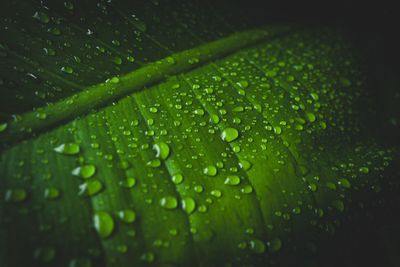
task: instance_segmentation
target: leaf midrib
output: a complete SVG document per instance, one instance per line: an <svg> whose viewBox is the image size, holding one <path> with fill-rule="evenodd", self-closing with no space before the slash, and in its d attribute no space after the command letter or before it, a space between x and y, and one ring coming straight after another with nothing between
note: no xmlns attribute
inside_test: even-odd
<svg viewBox="0 0 400 267"><path fill-rule="evenodd" d="M229 36L183 51L172 54L165 58L148 64L136 70L119 77L119 83L105 82L90 86L78 93L57 102L52 103L45 107L39 108L33 111L17 115L17 119L8 122L7 130L0 134L0 142L3 147L12 145L20 141L49 130L82 115L86 114L92 110L103 107L130 94L148 87L155 84L163 81L166 77L184 72L200 66L211 61L221 58L244 48L252 46L266 40L278 37L288 32L289 28L285 27L278 27L271 30L262 29L258 29L235 33ZM37 117L37 110L47 115L47 118L43 120Z"/></svg>

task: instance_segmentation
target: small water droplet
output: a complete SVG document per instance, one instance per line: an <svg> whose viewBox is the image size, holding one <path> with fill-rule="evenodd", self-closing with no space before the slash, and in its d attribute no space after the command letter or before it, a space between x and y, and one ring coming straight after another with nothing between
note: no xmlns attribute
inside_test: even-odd
<svg viewBox="0 0 400 267"><path fill-rule="evenodd" d="M182 174L176 174L172 176L172 180L174 184L178 184L182 183L183 179L183 178Z"/></svg>
<svg viewBox="0 0 400 267"><path fill-rule="evenodd" d="M36 11L32 17L36 19L41 22L46 24L47 23L51 20L50 19L47 14L43 13L44 12L37 11L37 13Z"/></svg>
<svg viewBox="0 0 400 267"><path fill-rule="evenodd" d="M126 209L118 212L118 216L121 220L122 222L127 223L133 223L136 219L136 215L135 211L134 211L130 209Z"/></svg>
<svg viewBox="0 0 400 267"><path fill-rule="evenodd" d="M341 178L340 180L339 178L338 184L344 188L348 188L347 189L351 188L351 183L345 178Z"/></svg>
<svg viewBox="0 0 400 267"><path fill-rule="evenodd" d="M17 203L25 201L27 197L27 192L25 189L21 188L12 188L14 189L10 189L6 190L4 199L5 199L6 202L15 203Z"/></svg>
<svg viewBox="0 0 400 267"><path fill-rule="evenodd" d="M7 129L8 125L7 123L0 123L0 133L5 131Z"/></svg>
<svg viewBox="0 0 400 267"><path fill-rule="evenodd" d="M265 252L266 248L265 244L260 240L258 239L254 239L250 241L249 242L249 247L251 251L257 254L261 254Z"/></svg>
<svg viewBox="0 0 400 267"><path fill-rule="evenodd" d="M44 197L47 199L52 200L56 199L60 196L60 192L59 189L58 189L54 187L48 187L50 188L46 188L44 192Z"/></svg>
<svg viewBox="0 0 400 267"><path fill-rule="evenodd" d="M54 148L53 150L58 153L68 155L72 155L77 154L80 152L80 148L78 144L74 143L64 143Z"/></svg>
<svg viewBox="0 0 400 267"><path fill-rule="evenodd" d="M120 186L126 188L130 188L134 187L136 183L136 179L133 177L127 177L127 178L119 182Z"/></svg>

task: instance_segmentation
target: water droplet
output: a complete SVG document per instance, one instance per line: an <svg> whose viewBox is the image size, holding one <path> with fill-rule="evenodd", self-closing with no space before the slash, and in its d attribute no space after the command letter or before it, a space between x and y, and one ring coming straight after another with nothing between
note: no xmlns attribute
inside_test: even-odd
<svg viewBox="0 0 400 267"><path fill-rule="evenodd" d="M212 190L210 193L211 195L217 198L220 198L222 196L222 192L219 190Z"/></svg>
<svg viewBox="0 0 400 267"><path fill-rule="evenodd" d="M280 250L282 246L282 241L278 238L276 238L268 242L267 243L268 247L270 252L276 252Z"/></svg>
<svg viewBox="0 0 400 267"><path fill-rule="evenodd" d="M217 172L217 168L213 165L211 165L207 166L205 169L204 167L203 173L209 176L216 176L218 171Z"/></svg>
<svg viewBox="0 0 400 267"><path fill-rule="evenodd" d="M182 200L182 208L187 214L191 214L194 210L196 206L195 200L193 198L189 197L184 197Z"/></svg>
<svg viewBox="0 0 400 267"><path fill-rule="evenodd" d="M203 186L199 185L197 185L194 187L194 191L198 193L204 192L202 191L204 190Z"/></svg>
<svg viewBox="0 0 400 267"><path fill-rule="evenodd" d="M300 207L296 207L292 209L292 213L295 214L300 214L301 212L301 208Z"/></svg>
<svg viewBox="0 0 400 267"><path fill-rule="evenodd" d="M147 253L143 253L141 256L141 260L149 263L153 262L155 259L155 254L152 252L145 252Z"/></svg>
<svg viewBox="0 0 400 267"><path fill-rule="evenodd" d="M311 184L308 186L309 188L312 192L316 192L317 190L317 185L315 184Z"/></svg>
<svg viewBox="0 0 400 267"><path fill-rule="evenodd" d="M79 195L92 196L98 193L103 189L103 185L99 180L93 179L94 180L89 180L79 186Z"/></svg>
<svg viewBox="0 0 400 267"><path fill-rule="evenodd" d="M195 114L201 116L203 116L205 113L203 109L197 109L192 112Z"/></svg>
<svg viewBox="0 0 400 267"><path fill-rule="evenodd" d="M149 161L145 164L150 167L155 168L159 167L161 165L161 161L159 159L156 159Z"/></svg>
<svg viewBox="0 0 400 267"><path fill-rule="evenodd" d="M47 199L52 200L56 199L60 196L60 192L59 189L58 189L54 187L48 187L50 188L46 188L44 192L44 197Z"/></svg>
<svg viewBox="0 0 400 267"><path fill-rule="evenodd" d="M182 174L176 174L172 176L172 180L174 184L178 184L182 183L183 179L183 178Z"/></svg>
<svg viewBox="0 0 400 267"><path fill-rule="evenodd" d="M280 126L275 126L273 129L275 134L280 135L282 132L282 130Z"/></svg>
<svg viewBox="0 0 400 267"><path fill-rule="evenodd" d="M163 159L163 160L167 159L170 153L170 149L168 145L169 144L167 144L163 142L158 142L153 145L153 148L156 152L156 157L159 158Z"/></svg>
<svg viewBox="0 0 400 267"><path fill-rule="evenodd" d="M102 211L97 211L94 216L93 219L93 223L95 228L100 236L100 237L105 238L109 237L113 232L114 230L114 220L108 212Z"/></svg>
<svg viewBox="0 0 400 267"><path fill-rule="evenodd" d="M364 166L362 167L360 167L359 170L361 173L368 174L369 172L369 168Z"/></svg>
<svg viewBox="0 0 400 267"><path fill-rule="evenodd" d="M242 88L245 89L249 86L248 82L244 80L237 82L237 85Z"/></svg>
<svg viewBox="0 0 400 267"><path fill-rule="evenodd" d="M336 185L335 184L331 182L327 182L326 184L327 188L328 188L332 190L336 190Z"/></svg>
<svg viewBox="0 0 400 267"><path fill-rule="evenodd" d="M212 113L210 120L211 118L211 120L214 124L218 124L220 120L221 119L217 116L219 115L213 114Z"/></svg>
<svg viewBox="0 0 400 267"><path fill-rule="evenodd" d="M224 184L228 185L232 185L233 186L237 185L241 182L240 178L236 175L230 175L225 179Z"/></svg>
<svg viewBox="0 0 400 267"><path fill-rule="evenodd" d="M65 1L64 3L64 7L69 10L73 10L74 8L73 2L72 4L70 1Z"/></svg>
<svg viewBox="0 0 400 267"><path fill-rule="evenodd" d="M167 196L162 198L161 197L160 204L161 206L166 209L173 209L177 208L178 204L178 203L177 199L173 196Z"/></svg>
<svg viewBox="0 0 400 267"><path fill-rule="evenodd" d="M120 186L126 188L130 188L134 187L136 183L136 179L133 177L127 177L127 178L119 182Z"/></svg>
<svg viewBox="0 0 400 267"><path fill-rule="evenodd" d="M0 133L6 130L8 126L8 124L6 123L1 123L0 126Z"/></svg>
<svg viewBox="0 0 400 267"><path fill-rule="evenodd" d="M249 241L249 247L251 251L257 254L261 254L265 252L266 248L265 244L260 240L256 239L252 239L254 240Z"/></svg>
<svg viewBox="0 0 400 267"><path fill-rule="evenodd" d="M65 66L67 67L63 67L62 66L61 71L63 71L64 73L71 74L73 73L73 69L71 67Z"/></svg>
<svg viewBox="0 0 400 267"><path fill-rule="evenodd" d="M85 165L76 168L72 170L71 174L86 179L91 177L95 174L96 168L94 165Z"/></svg>
<svg viewBox="0 0 400 267"><path fill-rule="evenodd" d="M116 57L114 57L112 61L113 61L113 63L117 65L121 65L122 63L122 58L118 56Z"/></svg>
<svg viewBox="0 0 400 267"><path fill-rule="evenodd" d="M338 184L344 188L348 188L347 189L351 188L351 183L345 178L341 178L338 182Z"/></svg>
<svg viewBox="0 0 400 267"><path fill-rule="evenodd" d="M252 165L251 162L242 159L241 161L240 159L239 166L245 171L246 171L250 169Z"/></svg>
<svg viewBox="0 0 400 267"><path fill-rule="evenodd" d="M150 113L157 113L158 111L159 110L155 107L150 107L149 110Z"/></svg>
<svg viewBox="0 0 400 267"><path fill-rule="evenodd" d="M45 112L41 111L37 111L36 113L36 117L39 119L43 120L47 118L47 114Z"/></svg>
<svg viewBox="0 0 400 267"><path fill-rule="evenodd" d="M61 154L72 155L77 154L80 152L80 148L78 144L74 143L66 143L58 146L53 149L56 152Z"/></svg>
<svg viewBox="0 0 400 267"><path fill-rule="evenodd" d="M41 22L46 24L47 23L51 20L50 19L47 14L38 11L37 13L36 11L32 17L36 19Z"/></svg>
<svg viewBox="0 0 400 267"><path fill-rule="evenodd" d="M319 97L317 93L313 92L309 94L311 95L309 96L311 96L313 100L318 101L319 99Z"/></svg>
<svg viewBox="0 0 400 267"><path fill-rule="evenodd" d="M306 117L309 122L314 122L316 119L316 117L313 113L309 112L307 114L306 112Z"/></svg>
<svg viewBox="0 0 400 267"><path fill-rule="evenodd" d="M136 215L135 211L134 211L130 209L126 209L118 212L118 216L121 220L122 222L127 223L133 223L136 219Z"/></svg>
<svg viewBox="0 0 400 267"><path fill-rule="evenodd" d="M21 188L13 188L15 189L10 189L6 190L5 195L5 201L8 202L14 203L23 202L27 197L27 193L25 189Z"/></svg>
<svg viewBox="0 0 400 267"><path fill-rule="evenodd" d="M222 140L229 142L231 142L237 139L239 135L238 131L234 128L227 128L222 132L221 136Z"/></svg>
<svg viewBox="0 0 400 267"><path fill-rule="evenodd" d="M168 57L165 58L165 59L168 64L172 65L176 63L174 58L170 56Z"/></svg>
<svg viewBox="0 0 400 267"><path fill-rule="evenodd" d="M129 55L129 57L128 55L126 59L130 62L134 62L135 60L135 58L133 56Z"/></svg>
<svg viewBox="0 0 400 267"><path fill-rule="evenodd" d="M241 190L241 192L245 194L249 194L253 192L253 187L251 185L248 185L244 186Z"/></svg>

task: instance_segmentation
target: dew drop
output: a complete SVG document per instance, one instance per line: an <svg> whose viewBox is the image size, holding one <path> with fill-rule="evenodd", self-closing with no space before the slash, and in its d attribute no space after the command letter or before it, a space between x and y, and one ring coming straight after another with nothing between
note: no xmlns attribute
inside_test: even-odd
<svg viewBox="0 0 400 267"><path fill-rule="evenodd" d="M204 167L203 173L209 176L216 176L218 171L216 167L214 165L211 165L207 166L205 169Z"/></svg>
<svg viewBox="0 0 400 267"><path fill-rule="evenodd" d="M195 210L196 204L194 199L190 197L184 197L182 200L182 209L188 214L190 214Z"/></svg>
<svg viewBox="0 0 400 267"><path fill-rule="evenodd" d="M92 177L95 173L96 171L96 167L93 165L83 165L85 166L76 167L76 168L72 170L71 174L75 176L78 176L85 179Z"/></svg>
<svg viewBox="0 0 400 267"><path fill-rule="evenodd" d="M241 180L240 180L239 176L235 175L230 175L225 179L224 184L229 185L230 185L234 186L239 184Z"/></svg>
<svg viewBox="0 0 400 267"><path fill-rule="evenodd" d="M111 215L107 212L103 211L97 211L94 216L93 219L93 223L95 228L100 236L100 237L105 238L109 237L113 232L114 230L114 220Z"/></svg>
<svg viewBox="0 0 400 267"><path fill-rule="evenodd" d="M173 209L177 208L178 204L178 203L177 199L173 196L166 196L160 199L160 203L161 207L165 208L166 209Z"/></svg>
<svg viewBox="0 0 400 267"><path fill-rule="evenodd" d="M133 223L136 219L136 215L135 211L134 211L130 209L125 209L123 210L122 210L117 213L120 220L125 223Z"/></svg>
<svg viewBox="0 0 400 267"><path fill-rule="evenodd" d="M181 184L183 180L183 178L182 174L176 174L172 176L172 180L174 184Z"/></svg>
<svg viewBox="0 0 400 267"><path fill-rule="evenodd" d="M163 160L167 159L170 153L170 150L169 145L163 142L158 142L153 145L153 148L156 152L156 157L159 158L163 159Z"/></svg>
<svg viewBox="0 0 400 267"><path fill-rule="evenodd" d="M239 135L238 131L234 128L228 128L224 129L221 135L222 140L229 142L231 142L237 139Z"/></svg>
<svg viewBox="0 0 400 267"><path fill-rule="evenodd" d="M27 197L27 193L25 189L21 188L13 188L15 189L10 189L6 190L4 199L5 199L6 202L13 203L17 203L25 201Z"/></svg>
<svg viewBox="0 0 400 267"><path fill-rule="evenodd" d="M70 155L78 154L80 152L80 148L78 144L74 143L66 143L58 146L53 149L56 152L61 154Z"/></svg>
<svg viewBox="0 0 400 267"><path fill-rule="evenodd" d="M249 242L249 247L251 251L257 254L261 254L265 252L266 248L265 244L260 240L258 239L254 239L250 241Z"/></svg>
<svg viewBox="0 0 400 267"><path fill-rule="evenodd" d="M100 192L103 188L103 184L98 180L94 179L93 180L89 180L79 186L79 195L89 196L93 196Z"/></svg>

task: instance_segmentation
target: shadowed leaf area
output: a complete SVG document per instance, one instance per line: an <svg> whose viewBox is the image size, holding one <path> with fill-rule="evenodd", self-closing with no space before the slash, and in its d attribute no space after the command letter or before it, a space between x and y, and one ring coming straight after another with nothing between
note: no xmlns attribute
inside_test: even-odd
<svg viewBox="0 0 400 267"><path fill-rule="evenodd" d="M386 76L382 95L371 89L377 82L371 74L386 62L381 58L365 60L364 56L376 46L360 46L365 35L353 36L339 23L326 23L322 26L284 21L268 12L272 19L265 18L247 4L207 1L13 1L1 4L0 54L1 62L0 138L1 144L0 179L0 266L27 266L105 267L120 266L357 266L367 263L395 267L400 261L397 253L400 237L397 227L378 219L394 220L386 211L399 208L398 190L399 152L395 133L399 131L397 79L382 67L376 73ZM376 257L363 255L357 247L366 240L367 230L376 246ZM389 103L386 108L378 111L381 102ZM365 63L375 62L374 68Z"/></svg>

